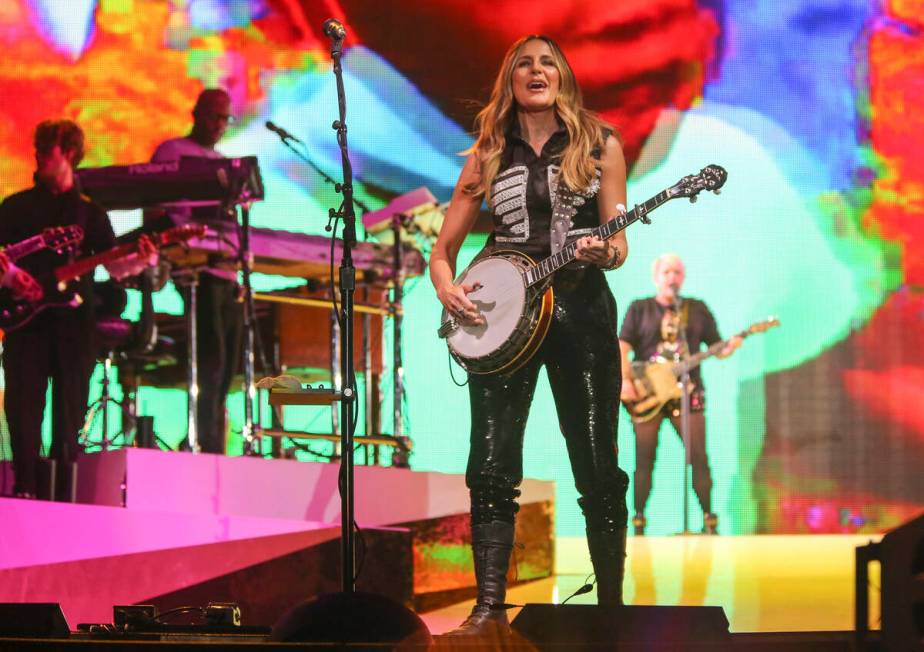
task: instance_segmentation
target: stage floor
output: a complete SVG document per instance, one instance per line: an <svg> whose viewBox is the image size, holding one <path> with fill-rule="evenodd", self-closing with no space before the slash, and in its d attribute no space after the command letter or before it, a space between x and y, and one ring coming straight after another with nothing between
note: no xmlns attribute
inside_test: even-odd
<svg viewBox="0 0 924 652"><path fill-rule="evenodd" d="M629 537L625 592L626 604L647 605L723 606L732 632L835 631L854 630L854 550L872 540L870 536L840 535L822 535L704 536L694 535L667 537ZM591 569L584 538L557 538L556 543L556 574L552 577L518 585L508 592L508 602L512 604L561 602L583 585ZM440 634L456 626L469 614L474 599L421 615L433 634ZM879 614L878 590L871 588L871 625L878 630ZM574 597L569 603L595 604L595 592ZM872 588L879 586L878 567L874 564L870 571ZM511 609L509 616L513 618L519 610Z"/></svg>

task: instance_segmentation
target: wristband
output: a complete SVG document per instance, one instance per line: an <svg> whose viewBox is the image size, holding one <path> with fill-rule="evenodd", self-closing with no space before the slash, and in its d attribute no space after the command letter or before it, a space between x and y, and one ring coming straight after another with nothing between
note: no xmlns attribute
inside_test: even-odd
<svg viewBox="0 0 924 652"><path fill-rule="evenodd" d="M614 253L612 262L600 267L604 271L610 271L617 268L621 263L621 255L618 247L614 247Z"/></svg>

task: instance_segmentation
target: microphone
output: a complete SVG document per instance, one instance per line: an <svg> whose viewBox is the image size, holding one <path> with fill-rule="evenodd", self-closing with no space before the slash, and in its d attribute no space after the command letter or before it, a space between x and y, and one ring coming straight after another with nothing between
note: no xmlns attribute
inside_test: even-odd
<svg viewBox="0 0 924 652"><path fill-rule="evenodd" d="M304 144L301 140L293 135L283 128L275 124L271 121L266 121L265 124L266 128L275 133L284 141L288 140L292 140L300 144Z"/></svg>
<svg viewBox="0 0 924 652"><path fill-rule="evenodd" d="M679 309L682 303L682 299L679 293L680 288L680 284L676 283L669 284L669 286L673 293L673 301L675 309L679 311Z"/></svg>
<svg viewBox="0 0 924 652"><path fill-rule="evenodd" d="M344 39L346 35L346 30L342 23L335 19L331 18L323 22L323 33L333 40L339 41Z"/></svg>

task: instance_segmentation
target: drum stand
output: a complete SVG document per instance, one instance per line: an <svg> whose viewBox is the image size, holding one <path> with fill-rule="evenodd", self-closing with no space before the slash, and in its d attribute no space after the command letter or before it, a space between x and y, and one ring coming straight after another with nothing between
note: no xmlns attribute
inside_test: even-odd
<svg viewBox="0 0 924 652"><path fill-rule="evenodd" d="M103 375L101 381L101 393L99 397L89 408L86 414L83 426L78 435L78 442L82 449L98 445L104 451L114 445L117 438L122 436L126 444L130 433L134 428L135 411L133 397L124 395L121 401L114 398L110 393L111 375L115 352L109 351L103 361ZM122 410L122 430L109 436L109 403L113 403ZM91 442L90 437L97 415L101 416L100 442Z"/></svg>
<svg viewBox="0 0 924 652"><path fill-rule="evenodd" d="M397 443L392 457L393 465L402 468L409 468L409 448L405 442L403 405L404 395L404 375L402 342L403 320L403 286L405 278L401 235L407 219L406 215L399 213L392 216L392 228L394 236L393 273L393 289L391 305L393 328L393 436Z"/></svg>

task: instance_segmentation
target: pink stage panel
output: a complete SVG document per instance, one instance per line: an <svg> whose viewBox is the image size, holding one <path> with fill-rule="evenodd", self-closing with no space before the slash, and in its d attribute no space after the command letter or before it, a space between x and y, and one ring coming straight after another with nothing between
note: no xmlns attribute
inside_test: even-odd
<svg viewBox="0 0 924 652"><path fill-rule="evenodd" d="M126 507L130 510L181 512L199 514L226 514L324 522L339 522L340 506L337 485L339 466L335 464L285 460L169 452L141 449L123 449L81 456L79 463L78 502ZM468 513L469 497L462 475L377 467L357 466L355 470L356 521L362 526L380 526ZM525 479L521 488L523 503L554 501L554 482Z"/></svg>
<svg viewBox="0 0 924 652"><path fill-rule="evenodd" d="M225 515L196 515L163 511L135 511L114 507L0 498L0 569L6 569L152 551L157 550L307 531L339 529L339 524Z"/></svg>
<svg viewBox="0 0 924 652"><path fill-rule="evenodd" d="M173 606L172 601L195 596L203 604L210 600L233 600L247 605L248 618L261 617L251 624L271 624L286 607L317 592L337 590L340 525L243 517L142 512L120 508L0 498L0 602L60 602L71 627L81 622L111 622L113 605L145 602ZM413 590L411 531L399 528L367 528L364 532L368 565L361 578L367 590L394 594L395 598L410 602Z"/></svg>
<svg viewBox="0 0 924 652"><path fill-rule="evenodd" d="M340 535L335 527L316 530L249 539L132 554L118 555L74 561L0 570L0 602L59 602L72 629L79 622L111 622L113 605L138 603L231 573L252 567L256 564L335 539Z"/></svg>
<svg viewBox="0 0 924 652"><path fill-rule="evenodd" d="M279 605L321 591L336 590L340 505L337 484L339 466L334 464L168 452L142 449L123 449L81 456L78 463L78 504L0 498L0 601L61 602L71 623L110 620L112 605L157 599L165 605L192 597L206 599L217 591L242 596L252 613L272 614ZM461 475L361 466L355 469L357 523L368 532L367 582L378 592L393 590L403 600L436 606L451 592L471 588L473 578L468 538L469 495ZM554 482L525 480L517 536L522 545L513 575L522 578L544 577L552 572ZM288 595L279 588L291 584Z"/></svg>

